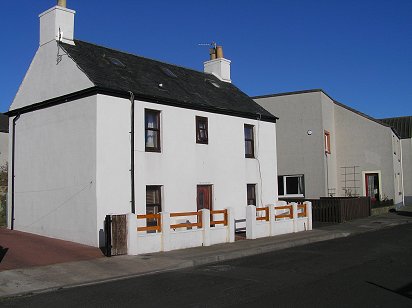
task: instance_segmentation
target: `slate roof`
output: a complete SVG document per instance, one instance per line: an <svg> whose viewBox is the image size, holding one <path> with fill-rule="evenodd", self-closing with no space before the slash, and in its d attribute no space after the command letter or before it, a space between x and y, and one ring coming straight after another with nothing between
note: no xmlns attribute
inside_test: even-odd
<svg viewBox="0 0 412 308"><path fill-rule="evenodd" d="M143 99L162 104L172 103L177 106L193 109L233 115L255 119L259 118L265 121L275 122L277 118L255 102L231 83L221 81L213 75L150 59L92 44L75 39L75 45L61 44L62 47L94 84L97 87L126 93L132 91L137 98Z"/></svg>
<svg viewBox="0 0 412 308"><path fill-rule="evenodd" d="M395 129L398 133L401 139L405 139L412 138L412 116L403 116L405 117L400 117L390 118L380 119L380 121L390 126Z"/></svg>

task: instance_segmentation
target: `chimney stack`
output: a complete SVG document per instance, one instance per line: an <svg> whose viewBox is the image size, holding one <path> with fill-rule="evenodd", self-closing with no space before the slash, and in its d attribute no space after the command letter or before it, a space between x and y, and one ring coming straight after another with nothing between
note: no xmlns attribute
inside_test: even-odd
<svg viewBox="0 0 412 308"><path fill-rule="evenodd" d="M215 75L218 78L223 81L231 83L230 74L230 65L231 61L224 58L223 55L223 46L215 46L209 50L210 55L210 60L205 62L204 63L204 72Z"/></svg>
<svg viewBox="0 0 412 308"><path fill-rule="evenodd" d="M57 5L39 15L40 21L40 46L41 46L52 41L59 41L70 44L74 45L73 38L74 40L74 19L75 11L66 8L66 0L58 0Z"/></svg>

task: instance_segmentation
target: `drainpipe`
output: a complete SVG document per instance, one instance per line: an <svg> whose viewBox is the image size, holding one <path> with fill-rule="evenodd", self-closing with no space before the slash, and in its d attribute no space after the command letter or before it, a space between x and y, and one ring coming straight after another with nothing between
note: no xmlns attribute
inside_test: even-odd
<svg viewBox="0 0 412 308"><path fill-rule="evenodd" d="M11 171L12 173L11 178L12 176L11 199L11 230L14 230L15 210L15 143L16 123L19 118L20 118L20 114L16 115L13 120L12 135L12 169Z"/></svg>
<svg viewBox="0 0 412 308"><path fill-rule="evenodd" d="M131 159L131 166L130 170L131 174L131 212L135 214L135 193L134 172L134 122L134 103L135 101L133 92L129 91L130 96L131 108L131 129L130 133L131 143L131 153L130 151Z"/></svg>
<svg viewBox="0 0 412 308"><path fill-rule="evenodd" d="M326 166L326 185L327 191L326 196L329 197L329 175L328 158L328 154L325 150Z"/></svg>

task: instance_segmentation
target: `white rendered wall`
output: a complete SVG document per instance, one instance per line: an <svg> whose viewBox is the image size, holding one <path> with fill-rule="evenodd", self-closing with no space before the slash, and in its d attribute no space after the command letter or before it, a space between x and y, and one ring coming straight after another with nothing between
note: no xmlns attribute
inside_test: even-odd
<svg viewBox="0 0 412 308"><path fill-rule="evenodd" d="M13 101L10 110L16 109L46 100L64 95L94 86L93 84L87 77L78 67L71 58L69 58L61 48L59 49L56 41L51 41L38 49ZM61 61L57 65L57 54L62 55Z"/></svg>
<svg viewBox="0 0 412 308"><path fill-rule="evenodd" d="M223 115L136 101L135 108L135 176L136 198L136 212L142 214L146 212L146 185L163 185L162 196L162 210L168 212L197 211L197 185L205 184L213 185L213 209L219 209L233 207L236 219L245 217L245 212L247 195L246 184L257 184L257 196L259 204L265 205L274 202L277 198L276 145L276 137L275 124L271 123ZM155 153L145 152L144 133L144 108L161 111L161 153ZM244 124L250 124L255 125L256 152L259 160L245 158L244 141ZM209 136L209 145L196 144L195 116L203 116L208 118ZM123 121L128 121L129 110L124 109ZM128 100L122 100L128 109L130 105ZM128 146L124 142L125 150L129 154ZM125 126L123 134L128 135L128 131ZM260 173L258 166L260 161Z"/></svg>
<svg viewBox="0 0 412 308"><path fill-rule="evenodd" d="M97 130L96 168L97 188L96 195L98 207L97 208L97 231L99 235L99 245L104 246L104 220L106 215L111 214L123 214L130 213L131 209L130 158L130 101L108 96L98 95L97 112Z"/></svg>
<svg viewBox="0 0 412 308"><path fill-rule="evenodd" d="M91 97L24 114L16 121L15 168L15 215L14 228L18 230L81 243L89 245L97 246L96 233L96 97ZM9 189L8 215L11 215L11 189ZM10 150L12 137L12 117L10 123ZM11 187L11 161L9 167L9 187ZM10 226L10 217L7 225Z"/></svg>

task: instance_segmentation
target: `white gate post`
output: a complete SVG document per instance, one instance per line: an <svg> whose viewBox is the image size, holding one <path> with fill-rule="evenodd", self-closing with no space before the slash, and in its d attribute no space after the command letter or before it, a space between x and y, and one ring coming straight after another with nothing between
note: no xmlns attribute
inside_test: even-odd
<svg viewBox="0 0 412 308"><path fill-rule="evenodd" d="M308 221L308 230L312 230L312 203L309 201L307 201L305 202L306 206L306 210Z"/></svg>
<svg viewBox="0 0 412 308"><path fill-rule="evenodd" d="M298 231L298 225L297 227L298 220L297 222L298 216L298 204L294 202L290 203L292 204L293 214L293 232L297 233L296 232Z"/></svg>
<svg viewBox="0 0 412 308"><path fill-rule="evenodd" d="M235 230L234 213L234 209L230 207L228 207L227 210L227 229L228 233L227 240L229 242L234 242L235 240Z"/></svg>
<svg viewBox="0 0 412 308"><path fill-rule="evenodd" d="M161 242L162 251L169 251L170 249L170 213L166 212L161 212L161 238L162 244Z"/></svg>
<svg viewBox="0 0 412 308"><path fill-rule="evenodd" d="M138 226L137 222L137 218L136 214L131 213L127 213L127 254L130 255L136 255L139 253L138 250L138 245L137 226Z"/></svg>
<svg viewBox="0 0 412 308"><path fill-rule="evenodd" d="M253 205L248 205L246 209L246 238L249 239L255 239L256 237L256 229L255 231L256 225L256 207Z"/></svg>
<svg viewBox="0 0 412 308"><path fill-rule="evenodd" d="M210 246L210 210L206 209L203 209L201 210L202 214L202 226L203 232L202 230L203 236L203 245L206 246Z"/></svg>
<svg viewBox="0 0 412 308"><path fill-rule="evenodd" d="M276 226L275 211L275 205L270 204L268 205L269 209L269 214L270 232L270 236L272 236L276 234L276 229L275 231Z"/></svg>

